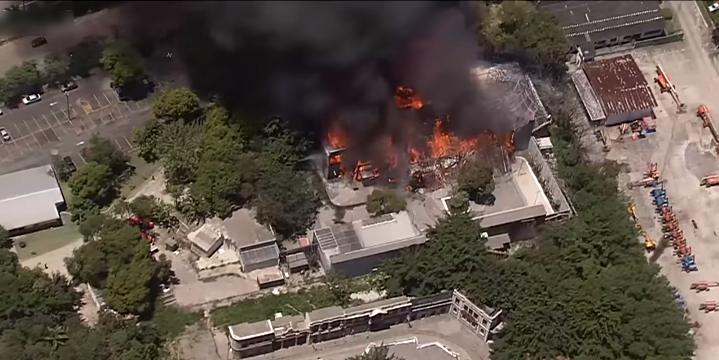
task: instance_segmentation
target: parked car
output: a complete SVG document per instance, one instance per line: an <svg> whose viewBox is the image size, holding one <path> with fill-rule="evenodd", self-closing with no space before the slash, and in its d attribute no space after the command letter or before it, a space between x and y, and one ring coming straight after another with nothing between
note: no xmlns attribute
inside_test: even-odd
<svg viewBox="0 0 719 360"><path fill-rule="evenodd" d="M5 128L0 128L0 137L1 137L3 141L10 141L11 139L11 137L8 132Z"/></svg>
<svg viewBox="0 0 719 360"><path fill-rule="evenodd" d="M708 10L711 14L712 13L716 11L719 10L719 2L714 2L714 3L708 6Z"/></svg>
<svg viewBox="0 0 719 360"><path fill-rule="evenodd" d="M66 165L69 173L73 173L77 170L76 166L74 162L70 156L64 156L62 160Z"/></svg>
<svg viewBox="0 0 719 360"><path fill-rule="evenodd" d="M43 37L37 37L32 40L31 44L32 48L37 47L47 44L47 39Z"/></svg>
<svg viewBox="0 0 719 360"><path fill-rule="evenodd" d="M68 92L70 91L78 88L78 86L76 82L72 80L70 80L60 84L60 90L64 92Z"/></svg>
<svg viewBox="0 0 719 360"><path fill-rule="evenodd" d="M40 94L33 94L23 97L22 100L23 104L28 105L37 102L41 100L41 98Z"/></svg>

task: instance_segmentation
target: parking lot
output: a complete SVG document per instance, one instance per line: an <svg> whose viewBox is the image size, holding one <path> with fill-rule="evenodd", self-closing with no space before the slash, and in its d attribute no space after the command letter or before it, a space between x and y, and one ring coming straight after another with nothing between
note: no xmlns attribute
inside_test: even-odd
<svg viewBox="0 0 719 360"><path fill-rule="evenodd" d="M50 151L55 150L62 155L70 155L78 165L86 161L80 154L80 150L89 138L96 133L111 140L120 149L127 152L132 150L132 132L150 117L151 98L138 101L121 102L106 80L99 77L93 77L78 81L79 88L69 92L67 97L56 89L47 91L40 102L27 105L21 105L16 109L3 109L5 113L0 118L0 127L5 127L13 139L0 145L0 165L4 173L39 163L46 163Z"/></svg>

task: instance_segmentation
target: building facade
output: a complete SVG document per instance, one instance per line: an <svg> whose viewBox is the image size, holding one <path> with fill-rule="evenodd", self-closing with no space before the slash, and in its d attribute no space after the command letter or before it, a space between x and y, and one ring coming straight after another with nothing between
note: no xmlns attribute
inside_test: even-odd
<svg viewBox="0 0 719 360"><path fill-rule="evenodd" d="M492 331L500 325L502 311L476 305L460 292L455 290L419 298L397 297L344 309L337 306L319 309L301 315L286 317L281 316L271 320L236 325L228 327L228 338L235 358L247 358L289 347L326 341L366 332L384 330L400 324L409 324L413 321L431 316L450 314L473 331L481 339L487 342Z"/></svg>
<svg viewBox="0 0 719 360"><path fill-rule="evenodd" d="M665 21L662 14L659 1L564 1L542 0L537 2L539 10L553 15L563 31L574 52L581 49L584 60L590 60L594 58L598 49L627 44L634 42L665 36Z"/></svg>

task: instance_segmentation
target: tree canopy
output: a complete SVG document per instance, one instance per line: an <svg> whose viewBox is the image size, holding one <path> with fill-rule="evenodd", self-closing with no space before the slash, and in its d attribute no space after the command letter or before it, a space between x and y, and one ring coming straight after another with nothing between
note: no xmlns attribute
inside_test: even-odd
<svg viewBox="0 0 719 360"><path fill-rule="evenodd" d="M396 192L392 191L386 191L375 189L367 198L366 206L368 212L375 216L379 216L385 214L399 212L406 209L406 200Z"/></svg>
<svg viewBox="0 0 719 360"><path fill-rule="evenodd" d="M17 104L24 95L32 94L41 92L44 81L42 75L35 62L25 62L20 65L11 67L0 80L0 101L10 106Z"/></svg>
<svg viewBox="0 0 719 360"><path fill-rule="evenodd" d="M386 346L375 346L359 355L349 357L345 360L405 360L397 356L389 353L389 348Z"/></svg>
<svg viewBox="0 0 719 360"><path fill-rule="evenodd" d="M134 133L133 142L138 149L138 155L144 160L149 163L155 163L160 157L158 149L162 140L164 127L157 119L153 118L148 121L144 127L135 129Z"/></svg>
<svg viewBox="0 0 719 360"><path fill-rule="evenodd" d="M158 285L156 279L161 266L150 257L148 242L141 239L139 229L131 226L127 223L116 218L104 217L103 223L97 226L97 221L91 226L94 233L93 240L86 243L74 250L72 257L65 259L68 271L76 282L86 282L97 288L106 289L106 301L111 308L121 313L143 314L147 311L153 299L153 287Z"/></svg>
<svg viewBox="0 0 719 360"><path fill-rule="evenodd" d="M411 251L400 258L388 260L383 267L385 286L390 293L429 294L444 289L459 288L476 301L501 308L509 314L504 328L492 348L492 359L547 359L561 356L573 359L670 359L689 358L693 350L693 343L681 310L676 306L667 280L658 274L657 267L646 262L633 225L626 214L626 203L618 191L616 166L609 164L594 164L582 159L577 133L567 114L557 113L555 119L552 135L560 173L565 179L578 214L567 223L550 225L544 228L535 248L522 250L504 260L488 257L479 237L479 230L466 213L453 213L435 226L428 234L429 240L425 246Z"/></svg>
<svg viewBox="0 0 719 360"><path fill-rule="evenodd" d="M156 101L153 107L153 111L156 118L165 121L171 122L183 120L187 122L196 120L201 115L202 111L199 99L197 95L189 89L185 87L181 87L163 92Z"/></svg>
<svg viewBox="0 0 719 360"><path fill-rule="evenodd" d="M135 49L125 42L118 41L107 44L102 51L102 55L100 61L104 69L109 72L114 86L121 88L137 82L143 78L145 74L142 65L142 59Z"/></svg>
<svg viewBox="0 0 719 360"><path fill-rule="evenodd" d="M530 1L505 1L498 4L490 5L480 28L480 35L492 51L496 54L508 56L520 62L526 69L559 77L566 71L565 61L570 49L569 45L564 34L553 16L540 10Z"/></svg>
<svg viewBox="0 0 719 360"><path fill-rule="evenodd" d="M494 190L493 168L490 164L482 162L478 160L474 160L468 162L463 165L457 179L457 190L461 192L465 192L470 200L481 203L485 201L486 198L490 196Z"/></svg>

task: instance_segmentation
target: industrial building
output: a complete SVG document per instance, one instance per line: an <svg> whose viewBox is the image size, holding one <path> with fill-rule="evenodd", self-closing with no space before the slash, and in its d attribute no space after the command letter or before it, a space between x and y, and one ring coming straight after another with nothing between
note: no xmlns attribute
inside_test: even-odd
<svg viewBox="0 0 719 360"><path fill-rule="evenodd" d="M188 235L192 251L201 256L210 257L222 246L237 252L243 272L247 272L279 265L279 251L274 233L269 229L257 223L251 211L247 209L236 210L229 218L224 219L214 218L209 220L198 229Z"/></svg>
<svg viewBox="0 0 719 360"><path fill-rule="evenodd" d="M654 115L653 109L657 104L650 87L640 69L631 55L625 55L584 64L581 69L572 74L572 78L581 100L591 121L608 125L614 125L642 119L648 117L653 119Z"/></svg>
<svg viewBox="0 0 719 360"><path fill-rule="evenodd" d="M7 174L0 175L0 224L14 236L28 233L55 226L62 226L60 212L66 209L65 199L53 169L50 165L46 165Z"/></svg>
<svg viewBox="0 0 719 360"><path fill-rule="evenodd" d="M394 256L403 249L416 245L424 243L427 237L414 226L407 211L394 214L387 214L377 217L355 221L349 224L336 224L313 231L313 241L317 246L319 254L320 263L326 272L336 272L349 276L357 276L369 273L380 265L384 259Z"/></svg>
<svg viewBox="0 0 719 360"><path fill-rule="evenodd" d="M402 296L378 301L344 309L336 306L319 309L301 315L289 316L278 315L274 319L228 326L228 335L231 348L236 358L246 358L268 353L285 348L307 344L312 344L370 331L384 330L396 325L405 324L430 316L449 314L466 326L480 339L487 341L491 335L501 328L502 310L479 306L473 303L459 291L455 290L418 298Z"/></svg>
<svg viewBox="0 0 719 360"><path fill-rule="evenodd" d="M594 58L598 49L620 45L665 36L665 22L660 7L660 1L561 1L543 0L538 2L538 8L542 11L552 14L561 27L574 51L581 49L584 60L590 60Z"/></svg>

